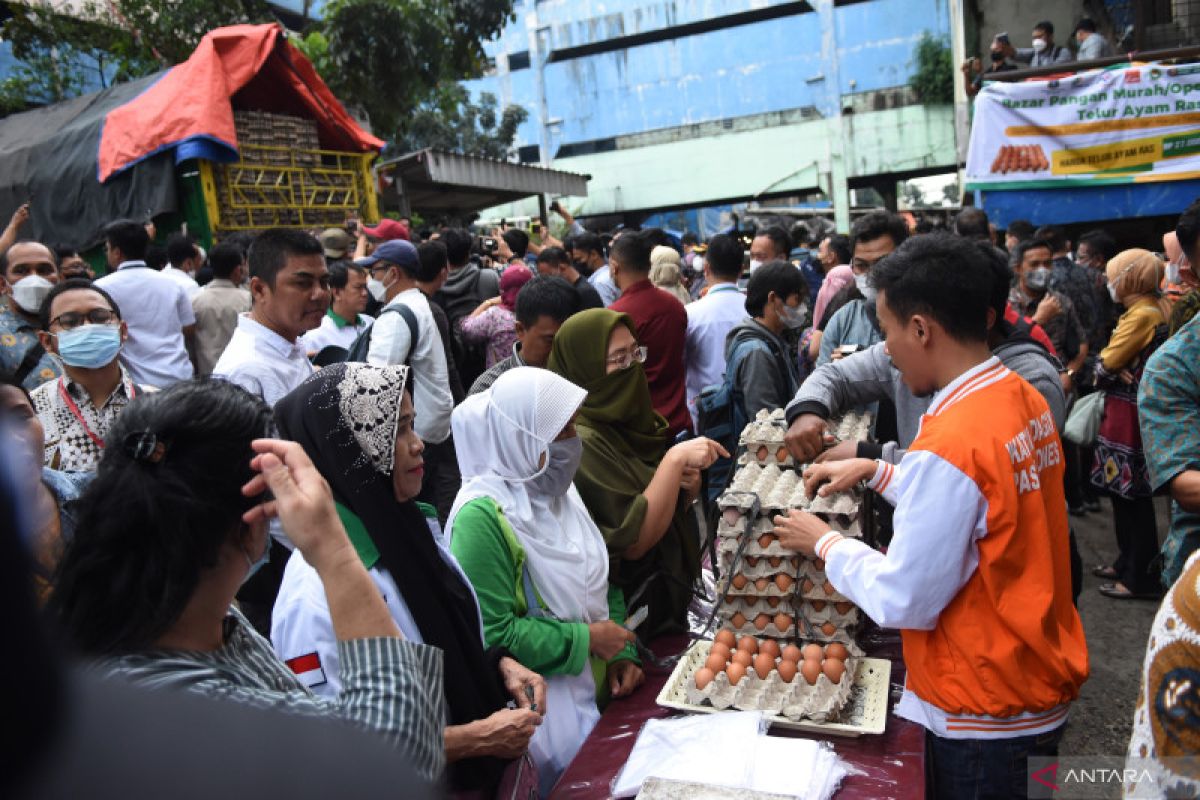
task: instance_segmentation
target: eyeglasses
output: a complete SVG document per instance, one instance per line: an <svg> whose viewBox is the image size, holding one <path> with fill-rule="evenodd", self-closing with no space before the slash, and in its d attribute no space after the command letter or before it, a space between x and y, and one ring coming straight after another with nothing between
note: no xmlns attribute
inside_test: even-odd
<svg viewBox="0 0 1200 800"><path fill-rule="evenodd" d="M113 310L105 308L95 308L85 313L73 312L66 312L51 320L50 325L58 324L62 329L67 330L75 328L86 322L93 324L107 324L119 319Z"/></svg>
<svg viewBox="0 0 1200 800"><path fill-rule="evenodd" d="M630 367L634 362L644 364L647 358L648 348L644 346L640 346L606 357L606 363L616 366L619 369L625 369Z"/></svg>

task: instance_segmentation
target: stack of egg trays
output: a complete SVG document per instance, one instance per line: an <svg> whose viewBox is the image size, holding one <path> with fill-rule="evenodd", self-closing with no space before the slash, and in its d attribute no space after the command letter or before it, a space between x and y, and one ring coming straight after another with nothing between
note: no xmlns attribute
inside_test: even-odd
<svg viewBox="0 0 1200 800"><path fill-rule="evenodd" d="M793 467L796 463L786 448L784 441L787 427L783 409L778 409L769 413L764 409L759 412L755 419L744 428L739 439L739 449L744 451L739 460L739 464L755 463L764 466L770 464L780 466Z"/></svg>
<svg viewBox="0 0 1200 800"><path fill-rule="evenodd" d="M836 718L850 699L858 663L856 657L846 660L846 671L836 685L823 673L819 675L815 684L809 685L798 672L790 683L785 683L774 667L765 679L759 678L755 669L749 668L737 685L731 685L727 673L722 671L703 689L696 688L693 669L686 680L686 700L693 705L709 704L718 709L759 710L774 712L793 720L810 719L819 722L825 722Z"/></svg>

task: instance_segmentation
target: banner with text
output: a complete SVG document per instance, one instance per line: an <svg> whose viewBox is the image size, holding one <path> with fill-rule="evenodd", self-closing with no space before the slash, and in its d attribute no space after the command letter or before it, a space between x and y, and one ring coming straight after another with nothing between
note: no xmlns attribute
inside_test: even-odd
<svg viewBox="0 0 1200 800"><path fill-rule="evenodd" d="M977 97L966 170L967 188L986 190L1047 188L1192 179L1200 177L1200 65L1171 66L1149 65L1086 72L1055 80L987 84Z"/></svg>

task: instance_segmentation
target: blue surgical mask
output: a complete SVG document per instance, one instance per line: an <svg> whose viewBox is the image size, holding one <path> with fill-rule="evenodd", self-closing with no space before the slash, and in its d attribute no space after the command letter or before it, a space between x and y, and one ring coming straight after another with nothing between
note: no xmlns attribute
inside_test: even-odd
<svg viewBox="0 0 1200 800"><path fill-rule="evenodd" d="M553 442L549 445L548 462L543 472L531 480L531 486L538 492L555 498L562 497L570 488L581 461L582 453L582 441L578 435L567 439Z"/></svg>
<svg viewBox="0 0 1200 800"><path fill-rule="evenodd" d="M67 366L94 369L109 365L117 356L121 347L121 337L119 324L85 324L57 334L58 355Z"/></svg>

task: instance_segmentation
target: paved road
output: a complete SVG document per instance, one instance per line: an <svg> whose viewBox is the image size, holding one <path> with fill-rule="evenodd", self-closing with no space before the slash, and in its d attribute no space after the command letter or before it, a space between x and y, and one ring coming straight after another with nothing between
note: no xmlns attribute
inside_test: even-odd
<svg viewBox="0 0 1200 800"><path fill-rule="evenodd" d="M1060 748L1060 755L1123 755L1127 747L1140 680L1141 669L1149 631L1159 603L1151 601L1110 599L1098 593L1097 588L1103 581L1091 575L1091 567L1102 563L1110 564L1116 553L1116 540L1113 532L1111 506L1103 500L1102 511L1072 520L1084 566L1084 587L1079 600L1079 610L1084 623L1090 654L1091 675L1072 710L1069 724ZM1169 520L1166 502L1159 500L1157 511L1160 541L1165 535Z"/></svg>

